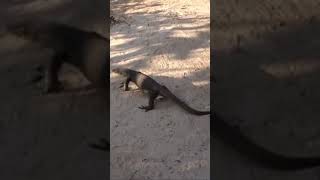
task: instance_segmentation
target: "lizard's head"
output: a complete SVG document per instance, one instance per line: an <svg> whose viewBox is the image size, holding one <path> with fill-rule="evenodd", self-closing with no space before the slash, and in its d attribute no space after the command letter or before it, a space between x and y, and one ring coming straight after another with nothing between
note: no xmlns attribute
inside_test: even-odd
<svg viewBox="0 0 320 180"><path fill-rule="evenodd" d="M120 75L124 75L128 74L128 69L124 68L115 68L111 70L113 71L111 72L113 72Z"/></svg>

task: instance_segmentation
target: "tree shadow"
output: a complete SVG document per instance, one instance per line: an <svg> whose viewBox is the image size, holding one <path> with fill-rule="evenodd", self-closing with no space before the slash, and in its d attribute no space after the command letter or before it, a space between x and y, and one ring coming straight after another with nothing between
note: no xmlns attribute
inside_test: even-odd
<svg viewBox="0 0 320 180"><path fill-rule="evenodd" d="M120 62L126 62L128 67L137 67L142 68L147 66L146 62L151 59L157 56L164 56L170 60L187 60L192 54L209 47L210 37L209 26L210 28L209 17L198 16L200 17L183 17L170 11L160 10L149 11L147 8L152 7L161 6L160 2L149 5L146 4L141 1L135 0L133 1L118 1L111 5L112 13L124 17L128 24L122 24L112 30L112 36L118 40L122 40L123 43L121 43L111 46L111 53L118 54L111 56L112 62L111 66L116 65ZM117 51L124 51L127 53L121 54L117 53ZM195 22L199 23L201 25L194 26ZM149 38L140 38L144 36Z"/></svg>

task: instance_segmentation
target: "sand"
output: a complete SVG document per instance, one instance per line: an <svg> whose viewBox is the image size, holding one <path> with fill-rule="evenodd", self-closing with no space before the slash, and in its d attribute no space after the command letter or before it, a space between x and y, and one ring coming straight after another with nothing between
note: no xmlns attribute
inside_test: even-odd
<svg viewBox="0 0 320 180"><path fill-rule="evenodd" d="M111 57L111 68L122 67L134 69L149 75L162 84L168 87L175 94L193 107L200 110L210 110L210 19L210 3L206 0L181 1L177 0L163 0L157 1L153 0L133 1L119 0L111 2L111 15L119 22L111 27L110 41ZM210 179L209 173L210 165L210 140L209 115L198 117L187 113L169 100L160 100L156 102L155 109L146 113L137 107L141 105L146 105L147 97L137 90L125 92L118 88L120 83L124 79L111 72L110 78L111 112L111 179L116 180L134 179L139 180L146 179L159 180L172 179L176 180L189 179ZM137 89L133 84L131 89Z"/></svg>

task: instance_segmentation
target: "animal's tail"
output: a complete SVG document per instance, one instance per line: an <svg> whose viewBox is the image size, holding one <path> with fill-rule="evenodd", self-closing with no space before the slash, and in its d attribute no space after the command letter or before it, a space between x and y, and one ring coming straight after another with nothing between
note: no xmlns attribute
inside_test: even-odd
<svg viewBox="0 0 320 180"><path fill-rule="evenodd" d="M210 111L199 111L195 109L191 108L191 107L181 100L170 91L167 87L163 86L162 85L163 91L160 91L164 94L163 95L170 98L177 104L185 110L190 113L196 115L207 115L211 113Z"/></svg>
<svg viewBox="0 0 320 180"><path fill-rule="evenodd" d="M252 141L247 137L243 135L241 131L237 128L230 125L224 121L221 117L214 114L213 118L213 123L211 123L211 129L215 135L216 135L225 142L240 152L245 154L249 157L267 167L275 169L286 170L299 170L313 167L320 166L320 157L293 157L276 153L268 150Z"/></svg>

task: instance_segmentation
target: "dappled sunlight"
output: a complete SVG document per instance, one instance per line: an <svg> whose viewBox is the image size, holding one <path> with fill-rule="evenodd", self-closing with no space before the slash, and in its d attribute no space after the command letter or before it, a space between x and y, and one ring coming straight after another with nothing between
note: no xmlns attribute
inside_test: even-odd
<svg viewBox="0 0 320 180"><path fill-rule="evenodd" d="M210 80L206 80L208 81L196 81L191 83L195 86L202 87L200 86L210 85Z"/></svg>
<svg viewBox="0 0 320 180"><path fill-rule="evenodd" d="M210 25L208 23L204 23L204 24L197 27L197 31L193 31L191 30L195 27L194 26L186 24L181 26L178 27L180 28L174 27L171 28L171 29L173 32L171 36L169 37L176 38L190 38L194 39L198 38L199 34L201 36L207 35L209 38L209 33L205 33L210 31ZM207 39L209 43L210 40L211 39Z"/></svg>
<svg viewBox="0 0 320 180"><path fill-rule="evenodd" d="M124 43L122 41L134 40L134 37L127 36L124 34L118 33L114 33L112 37L111 38L111 39L115 39L115 40L119 39L121 40L117 43L118 42L114 42L118 44Z"/></svg>
<svg viewBox="0 0 320 180"><path fill-rule="evenodd" d="M127 66L135 62L139 62L141 60L138 58L134 58L134 59L119 61L121 62L112 63L112 65L120 66L127 67L129 67Z"/></svg>
<svg viewBox="0 0 320 180"><path fill-rule="evenodd" d="M153 0L118 0L111 2L111 16L119 21L110 27L110 69L120 67L142 72L156 81L156 85L150 82L150 86L165 86L172 93L191 107L204 111L209 109L210 91L210 0L163 0L159 1ZM117 125L117 128L111 128L112 145L124 145L120 148L110 148L114 152L111 156L113 167L110 174L120 179L175 179L179 176L183 179L197 177L209 178L209 163L201 159L207 155L209 131L209 116L197 117L197 121L192 121L195 117L179 108L169 96L163 101L160 94L160 98L156 99L155 108L148 112L142 111L137 107L148 104L148 94L145 94L131 82L133 91L124 91L118 88L125 78L110 71L111 124ZM134 141L141 143L140 147L133 147ZM193 145L188 148L185 141L189 141ZM185 133L194 134L193 138L189 137ZM197 142L202 145L194 147ZM135 170L129 172L128 167ZM148 81L142 81L149 85ZM151 89L141 88L147 91ZM177 153L183 156L177 157ZM126 156L131 159L122 158ZM135 152L142 152L136 155ZM183 141L179 138L183 136Z"/></svg>
<svg viewBox="0 0 320 180"><path fill-rule="evenodd" d="M118 1L112 6L112 12L122 14L120 20L125 19L126 23L121 24L111 27L111 42L110 46L111 50L111 58L112 64L116 64L119 61L130 61L134 64L139 62L134 60L140 59L139 66L143 67L147 67L146 62L155 60L162 61L164 59L171 62L177 60L192 60L199 49L202 52L207 51L208 56L206 66L209 66L210 37L209 8L206 15L199 15L195 16L192 12L192 8L185 6L180 2L180 7L173 2L173 4L167 4L155 3L151 1L122 1Z"/></svg>

